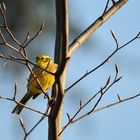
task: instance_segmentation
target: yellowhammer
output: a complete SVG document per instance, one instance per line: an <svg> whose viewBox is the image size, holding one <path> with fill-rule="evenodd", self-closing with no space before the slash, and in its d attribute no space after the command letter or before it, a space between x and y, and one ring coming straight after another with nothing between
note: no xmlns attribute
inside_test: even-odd
<svg viewBox="0 0 140 140"><path fill-rule="evenodd" d="M26 104L28 100L32 97L34 100L41 92L42 94L42 90L45 91L49 89L54 83L55 82L55 78L54 75L51 74L46 71L52 72L50 73L55 73L57 69L57 64L54 63L49 56L43 55L39 55L41 56L36 57L36 65L38 66L34 66L32 70L34 74L35 75L34 77L33 74L30 74L27 86L27 92L23 98L21 99L20 103L25 104ZM20 113L22 110L23 108L24 107L18 104L14 109L12 112L13 113L21 114ZM44 69L48 70L47 71L43 70ZM37 82L37 79L38 79L39 82ZM35 77L36 76L38 78L35 78ZM40 66L41 68L39 68ZM42 67L43 69L41 69Z"/></svg>

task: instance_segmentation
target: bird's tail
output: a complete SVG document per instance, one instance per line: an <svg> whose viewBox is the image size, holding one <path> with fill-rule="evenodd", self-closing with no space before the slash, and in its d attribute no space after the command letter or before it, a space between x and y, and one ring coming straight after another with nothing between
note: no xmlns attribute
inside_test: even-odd
<svg viewBox="0 0 140 140"><path fill-rule="evenodd" d="M13 109L12 113L20 114L20 113L24 107L22 105L18 104L17 104L15 108ZM25 105L31 97L31 94L27 93L26 93L24 97L21 99L20 103L24 104Z"/></svg>

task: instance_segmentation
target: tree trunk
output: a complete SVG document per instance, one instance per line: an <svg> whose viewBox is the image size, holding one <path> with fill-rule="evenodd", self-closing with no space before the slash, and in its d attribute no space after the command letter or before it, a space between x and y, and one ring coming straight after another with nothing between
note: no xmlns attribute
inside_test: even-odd
<svg viewBox="0 0 140 140"><path fill-rule="evenodd" d="M56 62L59 66L58 70L56 74L56 86L53 87L52 97L55 99L54 103L51 108L50 115L48 122L49 126L48 137L49 140L61 140L61 135L59 136L60 131L61 133L62 127L62 118L63 112L64 98L65 90L66 72L67 63L68 39L68 5L67 0L56 0L56 33L55 52L55 64Z"/></svg>

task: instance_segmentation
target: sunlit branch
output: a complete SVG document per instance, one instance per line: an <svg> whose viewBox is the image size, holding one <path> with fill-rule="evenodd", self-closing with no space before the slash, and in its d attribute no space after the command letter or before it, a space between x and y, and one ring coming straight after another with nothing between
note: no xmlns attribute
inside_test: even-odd
<svg viewBox="0 0 140 140"><path fill-rule="evenodd" d="M127 0L119 0L119 1L114 3L110 9L109 9L105 12L104 13L101 17L100 17L92 24L82 33L75 39L74 40L69 46L69 52L68 56L70 57L72 54L73 53L79 48L82 43L83 45L83 42L85 42L89 36L95 32L103 23L106 23L104 22L108 19L117 11L126 3L129 1Z"/></svg>

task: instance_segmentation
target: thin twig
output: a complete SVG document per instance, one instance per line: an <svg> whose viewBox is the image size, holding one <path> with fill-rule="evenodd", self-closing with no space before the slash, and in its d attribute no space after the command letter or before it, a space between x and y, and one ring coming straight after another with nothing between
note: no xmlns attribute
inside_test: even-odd
<svg viewBox="0 0 140 140"><path fill-rule="evenodd" d="M55 76L55 73L53 73L49 71L48 70L41 67L32 62L27 59L16 58L15 56L11 56L7 57L2 54L0 54L0 58L2 58L8 60L17 62L26 66L27 61L28 63L41 69L44 71L45 71L50 74L54 76Z"/></svg>
<svg viewBox="0 0 140 140"><path fill-rule="evenodd" d="M110 80L111 76L110 75L106 82L104 86L102 87L101 88L98 92L85 103L83 104L85 105L81 105L83 106L78 109L78 110L68 122L63 128L61 132L58 134L61 135L66 128L72 123L72 125L75 118L80 112L80 111L88 105L100 92L100 95L94 106L90 111L79 117L77 118L82 118L82 116L86 116L90 115L93 111L94 109L95 111L95 109L101 100L104 94L116 83L121 79L118 80L117 75L118 77L118 73L117 70L114 78L114 79L110 85ZM78 122L78 119L77 120Z"/></svg>
<svg viewBox="0 0 140 140"><path fill-rule="evenodd" d="M10 30L7 23L6 17L5 13L6 15L6 10L5 8L4 10L2 5L5 3L1 3L3 4L0 4L0 11L2 15L4 23L4 26L2 26L6 29L10 36L13 40L16 44L17 42L17 46L18 44L21 48L22 47L18 40L17 40L13 34ZM5 12L4 13L4 11L5 11Z"/></svg>
<svg viewBox="0 0 140 140"><path fill-rule="evenodd" d="M13 45L8 44L2 32L1 31L0 29L0 35L2 39L3 43L1 44L4 44L10 48L11 49L17 52L19 52L19 50L12 46Z"/></svg>
<svg viewBox="0 0 140 140"><path fill-rule="evenodd" d="M24 133L26 137L27 133L24 123L23 119L20 115L19 120L20 124L24 132Z"/></svg>
<svg viewBox="0 0 140 140"><path fill-rule="evenodd" d="M25 48L26 48L29 43L31 43L31 41L33 41L37 36L41 34L44 27L44 21L43 21L39 30L31 39L29 39L29 35L27 35L25 41L22 43L19 42L13 34L9 28L7 23L6 14L6 7L4 3L1 3L0 6L0 12L1 12L4 23L5 24L0 26L4 28L5 28L7 32L10 36L13 41L21 48L17 49L7 42L2 33L0 33L1 38L2 36L3 43L2 41L1 45L5 45L4 44L11 49L18 52L26 61L27 59L27 52Z"/></svg>
<svg viewBox="0 0 140 140"><path fill-rule="evenodd" d="M134 99L140 96L140 94L136 94L136 95L123 99L120 100L122 101L117 101L108 105L105 106L95 110L94 109L92 113L95 113L100 111L111 107L124 102ZM87 116L85 115L86 116L82 116L72 122L74 123L84 118L85 117Z"/></svg>
<svg viewBox="0 0 140 140"><path fill-rule="evenodd" d="M116 4L115 0L111 0L113 5Z"/></svg>
<svg viewBox="0 0 140 140"><path fill-rule="evenodd" d="M17 99L16 98L17 88L17 83L15 83L15 88L13 100Z"/></svg>
<svg viewBox="0 0 140 140"><path fill-rule="evenodd" d="M24 140L31 134L34 130L46 117L44 114L39 120L29 131L30 132L27 132L24 138ZM45 113L47 114L47 112L48 108Z"/></svg>
<svg viewBox="0 0 140 140"><path fill-rule="evenodd" d="M26 41L29 41L30 37L29 31L26 36L24 42L23 40L22 46L26 45L24 44L28 42Z"/></svg>
<svg viewBox="0 0 140 140"><path fill-rule="evenodd" d="M106 64L107 61L115 55L115 54L126 46L128 45L137 39L139 39L139 34L140 34L139 32L136 36L129 41L123 45L119 47L118 46L118 41L117 41L115 36L113 37L116 43L116 49L105 59L97 66L88 72L87 72L77 80L65 90L66 92L72 88L78 83L86 77L90 75L92 73L98 69L103 65Z"/></svg>
<svg viewBox="0 0 140 140"><path fill-rule="evenodd" d="M31 41L33 41L35 38L42 33L43 29L44 29L44 20L42 21L42 23L38 32L31 39L28 38L27 43L24 43L23 48L27 47L29 43L31 43ZM27 37L28 37L28 36Z"/></svg>
<svg viewBox="0 0 140 140"><path fill-rule="evenodd" d="M100 108L93 111L93 113L98 112L104 109L109 108L115 105L125 102L129 100L131 100L140 96L140 94L136 94L136 95L126 98L125 98L113 103Z"/></svg>
<svg viewBox="0 0 140 140"><path fill-rule="evenodd" d="M113 38L116 44L116 47L119 48L118 40L117 39L113 31L111 30L110 30Z"/></svg>
<svg viewBox="0 0 140 140"><path fill-rule="evenodd" d="M108 8L109 2L111 0L107 0L107 2L104 10L102 15L104 15Z"/></svg>
<svg viewBox="0 0 140 140"><path fill-rule="evenodd" d="M25 62L19 60L12 56L7 57L2 54L0 54L0 58L2 58L6 60L13 61L21 64L26 65Z"/></svg>
<svg viewBox="0 0 140 140"><path fill-rule="evenodd" d="M40 111L27 106L28 105L25 105L16 100L13 100L13 98L4 97L0 96L0 99L11 101L16 103L17 104L18 104L24 107L25 108L37 113L44 115L47 117L49 116L47 114Z"/></svg>

